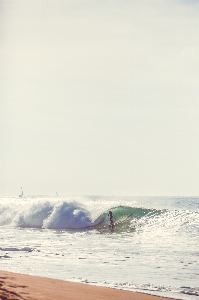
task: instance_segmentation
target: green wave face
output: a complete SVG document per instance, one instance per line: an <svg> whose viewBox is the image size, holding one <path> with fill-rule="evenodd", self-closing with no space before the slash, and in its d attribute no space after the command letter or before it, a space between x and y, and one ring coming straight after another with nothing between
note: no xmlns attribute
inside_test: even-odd
<svg viewBox="0 0 199 300"><path fill-rule="evenodd" d="M108 215L108 211L107 211L102 214L93 222L93 226L92 228L97 230L102 233L110 231L110 230L117 233L128 232L130 232L135 231L136 227L136 223L141 219L151 218L155 216L159 215L163 212L160 210L148 209L140 208L136 208L124 206L117 206L119 207L114 207L109 209L112 213L113 217L114 227L110 227L110 219Z"/></svg>

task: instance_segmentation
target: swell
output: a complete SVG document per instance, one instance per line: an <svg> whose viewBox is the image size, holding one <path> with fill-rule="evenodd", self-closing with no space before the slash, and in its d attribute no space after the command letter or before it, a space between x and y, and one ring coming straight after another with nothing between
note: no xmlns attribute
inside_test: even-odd
<svg viewBox="0 0 199 300"><path fill-rule="evenodd" d="M182 229L188 231L199 231L199 213L195 211L170 211L165 209L161 210L137 207L125 206L102 207L100 208L100 212L97 217L92 217L93 211L97 210L95 206L90 205L89 207L81 203L74 201L52 201L21 202L8 204L0 204L0 226L10 226L28 228L35 228L85 230L96 230L102 233L109 231L110 220L108 214L109 210L111 210L113 215L114 228L114 232L126 232L133 231L140 229L153 232L160 229L165 231L172 230L178 230Z"/></svg>

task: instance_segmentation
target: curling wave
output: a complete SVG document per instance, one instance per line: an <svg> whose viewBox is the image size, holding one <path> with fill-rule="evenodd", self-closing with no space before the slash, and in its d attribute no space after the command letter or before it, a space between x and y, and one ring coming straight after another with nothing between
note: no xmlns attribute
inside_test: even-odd
<svg viewBox="0 0 199 300"><path fill-rule="evenodd" d="M178 229L182 227L186 230L194 231L198 231L199 214L198 212L184 211L169 211L165 209L160 210L156 209L116 205L111 207L102 206L98 211L98 215L96 215L96 208L95 204L88 206L84 203L73 201L60 200L54 201L49 200L39 201L34 199L34 201L23 201L15 203L0 203L0 226L11 226L27 228L65 229L84 230L97 230L103 233L109 230L110 219L109 221L108 211L111 210L113 215L114 227L114 232L124 232L133 231L139 228L143 229L147 231L168 230Z"/></svg>

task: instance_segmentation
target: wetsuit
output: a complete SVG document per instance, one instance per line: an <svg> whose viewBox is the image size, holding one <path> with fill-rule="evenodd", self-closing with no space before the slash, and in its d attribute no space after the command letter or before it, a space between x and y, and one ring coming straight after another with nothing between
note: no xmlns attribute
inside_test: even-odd
<svg viewBox="0 0 199 300"><path fill-rule="evenodd" d="M112 212L110 210L108 216L110 216L110 225L113 226L114 226Z"/></svg>

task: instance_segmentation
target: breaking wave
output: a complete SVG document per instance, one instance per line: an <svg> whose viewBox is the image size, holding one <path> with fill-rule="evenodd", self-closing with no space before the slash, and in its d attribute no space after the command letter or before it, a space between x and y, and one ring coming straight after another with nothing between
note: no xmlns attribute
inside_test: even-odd
<svg viewBox="0 0 199 300"><path fill-rule="evenodd" d="M147 208L126 206L119 205L107 207L105 204L100 206L96 209L94 202L88 206L84 203L75 201L59 200L54 201L50 200L41 200L31 199L31 201L20 200L14 203L6 203L4 202L0 203L0 226L11 226L27 228L65 229L68 230L97 230L103 233L109 230L109 226L110 222L108 214L109 210L113 212L114 230L116 232L124 232L133 231L139 229L143 229L152 231L158 228L162 230L174 229L178 229L182 227L187 230L194 230L198 231L199 215L198 211L171 211L164 209L151 209Z"/></svg>

